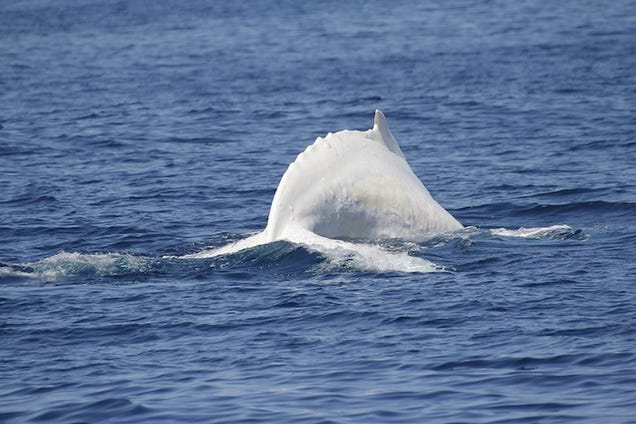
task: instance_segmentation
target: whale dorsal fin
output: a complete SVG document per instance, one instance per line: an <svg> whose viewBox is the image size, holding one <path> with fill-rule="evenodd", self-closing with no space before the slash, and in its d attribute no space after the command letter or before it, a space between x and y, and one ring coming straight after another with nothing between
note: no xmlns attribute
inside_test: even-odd
<svg viewBox="0 0 636 424"><path fill-rule="evenodd" d="M399 156L405 159L404 155L401 150L397 142L392 135L390 130L386 119L383 113L379 109L375 109L374 123L372 131L378 137L373 139L379 139L390 151Z"/></svg>

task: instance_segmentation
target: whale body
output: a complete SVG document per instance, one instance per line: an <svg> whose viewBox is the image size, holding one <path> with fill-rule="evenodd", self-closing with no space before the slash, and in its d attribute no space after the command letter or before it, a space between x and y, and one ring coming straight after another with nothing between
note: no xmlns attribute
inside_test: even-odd
<svg viewBox="0 0 636 424"><path fill-rule="evenodd" d="M259 238L266 242L281 240L292 240L298 232L308 232L331 239L400 239L412 241L421 241L435 234L464 228L456 219L434 200L429 192L410 168L381 111L376 109L373 129L365 131L345 130L319 137L310 145L291 163L281 179L273 199L266 228Z"/></svg>

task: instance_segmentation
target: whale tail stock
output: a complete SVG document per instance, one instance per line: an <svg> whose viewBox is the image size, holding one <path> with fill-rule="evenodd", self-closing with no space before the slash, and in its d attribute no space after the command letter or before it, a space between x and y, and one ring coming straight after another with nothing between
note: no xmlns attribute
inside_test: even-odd
<svg viewBox="0 0 636 424"><path fill-rule="evenodd" d="M307 230L323 237L338 239L366 239L373 240L395 238L418 241L426 238L432 234L461 229L462 225L437 203L411 169L390 130L386 119L380 110L375 110L373 129L365 131L345 130L319 137L292 162L282 177L273 199L266 229L266 239L270 242L282 239L291 239L296 230Z"/></svg>

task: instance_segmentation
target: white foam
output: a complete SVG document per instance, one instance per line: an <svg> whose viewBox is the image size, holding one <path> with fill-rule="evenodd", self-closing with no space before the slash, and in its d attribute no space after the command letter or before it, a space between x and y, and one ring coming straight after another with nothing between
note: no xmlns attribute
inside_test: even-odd
<svg viewBox="0 0 636 424"><path fill-rule="evenodd" d="M267 243L266 238L263 232L261 232L240 240L218 248L208 249L199 252L176 257L174 256L163 256L167 259L200 259L209 258L236 253L240 251L262 245Z"/></svg>
<svg viewBox="0 0 636 424"><path fill-rule="evenodd" d="M329 247L314 244L307 247L311 250L314 250L322 254L327 258L327 262L323 266L319 267L321 271L328 271L332 269L350 268L359 271L384 272L425 273L435 272L444 270L444 268L434 263L423 258L412 256L407 252L389 252L380 247L375 245L341 242L336 245Z"/></svg>
<svg viewBox="0 0 636 424"><path fill-rule="evenodd" d="M364 243L357 243L323 237L305 230L298 230L291 235L290 240L309 249L320 253L326 257L329 265L337 268L348 267L361 271L391 272L415 272L426 273L444 270L443 268L423 258L411 256L408 251L389 251L379 245Z"/></svg>
<svg viewBox="0 0 636 424"><path fill-rule="evenodd" d="M387 272L413 272L424 273L440 271L445 269L425 259L410 255L408 251L390 251L378 245L365 243L357 243L323 237L306 230L298 229L286 233L286 237L281 240L295 244L320 254L328 261L319 268L323 271L334 269L350 268L360 271ZM262 232L219 248L205 250L200 252L179 257L183 259L194 259L211 258L228 254L232 254L268 243L266 235ZM412 249L418 245L410 243L404 246Z"/></svg>
<svg viewBox="0 0 636 424"><path fill-rule="evenodd" d="M33 277L35 273L19 270L9 266L0 266L0 278L6 277L29 278Z"/></svg>
<svg viewBox="0 0 636 424"><path fill-rule="evenodd" d="M503 228L491 229L490 233L495 236L513 237L522 238L544 238L553 236L555 234L569 233L573 231L572 227L563 224L561 225L556 225L545 227L532 227L528 228L524 227L514 230Z"/></svg>
<svg viewBox="0 0 636 424"><path fill-rule="evenodd" d="M3 267L0 271L0 276L28 278L44 281L52 281L71 276L106 276L123 275L138 272L143 272L149 269L151 262L149 258L127 254L114 253L83 254L75 252L61 252L57 254L39 261L23 264L22 268L18 270ZM22 269L29 269L29 271L23 271Z"/></svg>

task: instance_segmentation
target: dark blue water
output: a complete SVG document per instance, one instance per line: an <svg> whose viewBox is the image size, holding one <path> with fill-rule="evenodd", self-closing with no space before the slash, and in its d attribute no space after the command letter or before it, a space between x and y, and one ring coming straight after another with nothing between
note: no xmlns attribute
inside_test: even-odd
<svg viewBox="0 0 636 424"><path fill-rule="evenodd" d="M337 2L67 1L0 2L0 422L104 422L479 423L636 422L636 3L576 1ZM438 201L470 229L419 244L392 247L445 268L431 273L385 271L283 241L212 259L170 258L222 245L264 228L275 188L287 165L317 136L342 129L369 129L375 107L383 110L413 169ZM545 229L532 235L520 227Z"/></svg>

